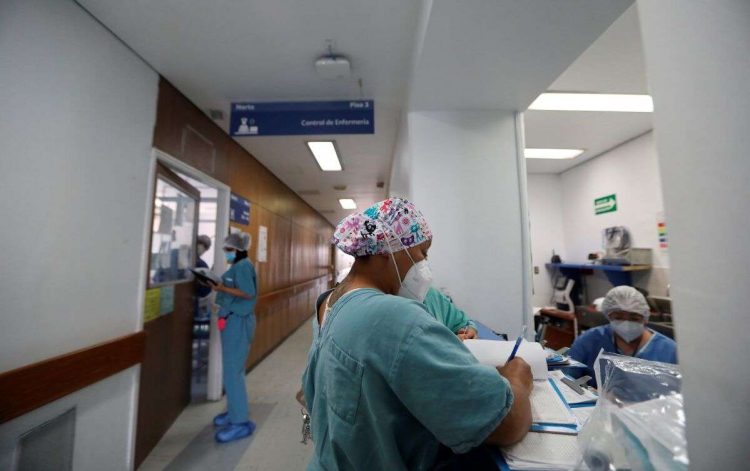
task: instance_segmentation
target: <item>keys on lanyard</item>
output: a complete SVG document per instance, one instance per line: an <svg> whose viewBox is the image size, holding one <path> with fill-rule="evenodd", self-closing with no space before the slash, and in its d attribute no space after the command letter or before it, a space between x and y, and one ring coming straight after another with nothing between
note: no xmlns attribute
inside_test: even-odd
<svg viewBox="0 0 750 471"><path fill-rule="evenodd" d="M301 444L307 444L308 440L312 440L311 425L311 418L309 414L304 410L306 409L301 409L301 412L303 420L301 434L302 432L302 437Z"/></svg>

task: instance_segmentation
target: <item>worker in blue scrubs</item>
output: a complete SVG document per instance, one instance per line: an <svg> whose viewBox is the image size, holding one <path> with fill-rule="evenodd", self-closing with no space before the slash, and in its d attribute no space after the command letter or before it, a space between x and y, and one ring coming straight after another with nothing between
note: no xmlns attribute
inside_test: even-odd
<svg viewBox="0 0 750 471"><path fill-rule="evenodd" d="M432 281L431 271L426 259L433 235L424 217L412 203L399 198L391 198L344 219L334 232L334 242L339 249L355 257L351 273L333 290L320 296L313 324L314 336L302 380L305 400L310 414L314 453L307 470L368 469L386 470L466 469L482 469L477 465L456 464L462 455L486 444L505 446L521 440L529 430L531 419L529 396L533 384L529 365L517 357L501 369L479 364L455 333L427 312L423 303Z"/></svg>
<svg viewBox="0 0 750 471"><path fill-rule="evenodd" d="M586 370L571 368L566 369L566 373L579 378L585 374L594 378L594 363L601 350L610 353L615 353L650 360L677 364L676 343L671 339L646 327L650 312L648 304L644 296L634 288L629 286L618 286L609 291L602 302L601 310L610 322L608 325L596 327L588 330L576 339L568 353L570 357L587 365Z"/></svg>
<svg viewBox="0 0 750 471"><path fill-rule="evenodd" d="M253 265L248 258L247 252L250 245L250 235L246 233L233 233L225 238L223 249L226 260L232 266L222 277L222 284L213 286L217 292L216 303L220 306L218 324L221 334L223 382L227 398L227 411L214 417L214 425L221 428L215 434L216 441L222 443L237 440L251 435L255 429L255 423L249 419L248 399L245 381L245 364L253 337L256 324L254 311L257 295L257 276Z"/></svg>

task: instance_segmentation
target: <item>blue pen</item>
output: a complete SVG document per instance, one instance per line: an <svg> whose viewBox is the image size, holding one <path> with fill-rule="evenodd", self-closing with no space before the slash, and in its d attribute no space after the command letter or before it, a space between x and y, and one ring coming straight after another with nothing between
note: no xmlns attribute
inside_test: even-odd
<svg viewBox="0 0 750 471"><path fill-rule="evenodd" d="M522 341L525 336L527 328L526 324L522 327L522 331L516 341L513 349L506 363L509 362L514 359L516 355Z"/></svg>

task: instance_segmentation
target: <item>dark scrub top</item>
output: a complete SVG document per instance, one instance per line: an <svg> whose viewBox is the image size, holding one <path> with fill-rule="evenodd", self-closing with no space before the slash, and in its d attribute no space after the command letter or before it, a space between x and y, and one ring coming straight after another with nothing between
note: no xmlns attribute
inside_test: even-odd
<svg viewBox="0 0 750 471"><path fill-rule="evenodd" d="M621 354L614 341L614 333L610 324L589 329L576 339L567 354L572 358L587 365L587 369L577 368L566 368L565 373L575 377L580 377L587 375L595 378L594 369L594 363L602 348L605 352ZM655 361L677 364L676 343L672 339L652 330L652 338L632 356L638 358ZM590 383L595 385L595 380Z"/></svg>

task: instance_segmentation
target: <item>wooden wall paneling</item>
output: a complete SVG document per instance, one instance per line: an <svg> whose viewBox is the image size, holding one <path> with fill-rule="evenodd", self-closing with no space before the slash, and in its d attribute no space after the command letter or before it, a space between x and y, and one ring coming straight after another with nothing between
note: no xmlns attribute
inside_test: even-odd
<svg viewBox="0 0 750 471"><path fill-rule="evenodd" d="M142 362L144 354L146 333L138 332L16 369L0 374L0 424L25 414L56 400L84 388Z"/></svg>
<svg viewBox="0 0 750 471"><path fill-rule="evenodd" d="M227 173L227 135L198 108L188 100L167 81L161 80L159 86L159 93L157 105L157 117L154 132L154 146L181 160L222 181L226 181Z"/></svg>
<svg viewBox="0 0 750 471"><path fill-rule="evenodd" d="M149 339L146 345L140 379L141 386L138 405L138 431L136 439L136 464L140 464L190 401L190 390L192 343L193 283L180 283L175 285L174 312L159 317L144 324L144 330Z"/></svg>

